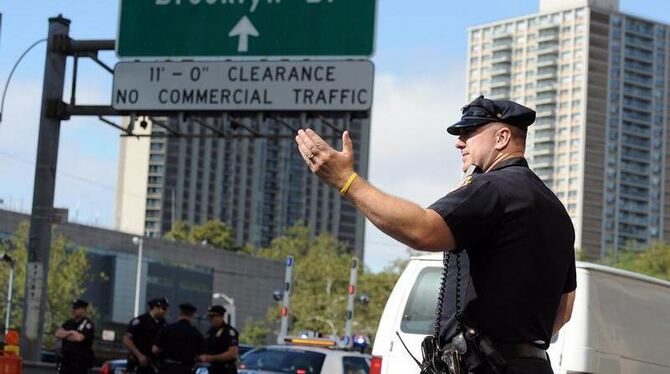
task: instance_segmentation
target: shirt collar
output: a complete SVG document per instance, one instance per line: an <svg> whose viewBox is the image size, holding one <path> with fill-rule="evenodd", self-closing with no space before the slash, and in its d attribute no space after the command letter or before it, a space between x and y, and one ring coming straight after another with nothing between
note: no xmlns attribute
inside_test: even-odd
<svg viewBox="0 0 670 374"><path fill-rule="evenodd" d="M522 157L515 157L503 161L501 162L492 169L489 171L493 171L505 168L511 166L515 166L528 167L528 163L526 159Z"/></svg>

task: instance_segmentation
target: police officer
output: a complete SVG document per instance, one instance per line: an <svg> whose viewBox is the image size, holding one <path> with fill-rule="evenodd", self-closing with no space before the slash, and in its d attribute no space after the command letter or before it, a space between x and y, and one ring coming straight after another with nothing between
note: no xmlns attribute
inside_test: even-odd
<svg viewBox="0 0 670 374"><path fill-rule="evenodd" d="M524 156L527 127L535 121L535 112L515 102L490 100L481 96L462 109L462 120L448 128L449 133L458 137L455 146L461 153L462 170L478 170L466 178L459 188L449 193L426 209L408 201L385 194L362 179L354 171L354 153L351 139L346 131L342 135L343 151L336 151L312 130L300 130L296 137L299 150L312 172L334 187L385 233L416 249L432 251L465 250L470 260L470 274L477 296L465 308L463 316L483 337L487 337L504 360L502 367L495 368L488 364L475 370L479 373L553 373L545 351L552 337L570 317L576 284L574 249L574 228L562 203L529 168Z"/></svg>
<svg viewBox="0 0 670 374"><path fill-rule="evenodd" d="M196 311L196 307L189 303L183 303L179 305L180 312L177 321L168 325L159 333L155 342L152 348L152 352L160 356L160 362L159 373L164 374L187 374L191 372L198 356L204 353L204 340L203 336L191 322Z"/></svg>
<svg viewBox="0 0 670 374"><path fill-rule="evenodd" d="M55 333L56 338L62 339L61 355L58 362L58 370L60 374L83 374L87 373L88 369L93 366L94 358L92 347L95 329L93 323L86 315L86 310L89 304L86 300L76 299L72 303L72 319L65 321Z"/></svg>
<svg viewBox="0 0 670 374"><path fill-rule="evenodd" d="M151 350L152 345L159 333L167 324L164 318L166 312L169 305L168 301L165 297L153 298L148 303L149 311L131 320L123 339L123 343L130 352L127 365L127 369L129 373L145 374L154 374L157 367L156 357Z"/></svg>
<svg viewBox="0 0 670 374"><path fill-rule="evenodd" d="M237 374L236 361L238 354L239 334L237 330L225 322L224 317L226 310L222 305L211 305L208 310L211 327L205 335L205 354L200 356L201 361L211 363L210 374Z"/></svg>

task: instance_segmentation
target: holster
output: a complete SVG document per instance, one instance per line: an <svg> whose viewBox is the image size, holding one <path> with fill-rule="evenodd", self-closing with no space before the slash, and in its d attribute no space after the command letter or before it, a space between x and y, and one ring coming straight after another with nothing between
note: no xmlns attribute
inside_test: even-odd
<svg viewBox="0 0 670 374"><path fill-rule="evenodd" d="M504 373L506 366L506 361L496 350L490 339L468 324L461 322L461 331L448 343L441 347L437 344L437 340L432 336L426 337L422 343L423 360L420 374L466 374L487 368L494 373Z"/></svg>

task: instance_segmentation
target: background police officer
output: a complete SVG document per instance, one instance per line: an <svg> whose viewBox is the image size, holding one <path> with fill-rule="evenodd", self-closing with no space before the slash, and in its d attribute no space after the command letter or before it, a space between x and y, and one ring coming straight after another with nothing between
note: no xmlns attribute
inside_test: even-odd
<svg viewBox="0 0 670 374"><path fill-rule="evenodd" d="M155 373L157 366L156 357L151 350L152 345L159 333L167 324L164 318L166 312L169 305L168 300L164 297L151 299L148 303L149 311L131 320L128 326L127 331L123 339L123 344L127 347L130 352L127 367L128 372L140 374Z"/></svg>
<svg viewBox="0 0 670 374"><path fill-rule="evenodd" d="M190 373L195 363L198 356L204 353L204 339L202 334L193 326L191 322L196 311L196 307L189 303L183 303L178 306L180 310L177 322L168 325L159 333L155 342L152 348L153 354L159 354L160 364L159 373L170 374L186 374Z"/></svg>
<svg viewBox="0 0 670 374"><path fill-rule="evenodd" d="M72 318L64 322L61 327L57 329L55 336L62 340L61 354L58 364L58 371L62 374L82 374L87 373L88 369L93 366L94 357L92 347L94 336L94 324L86 315L86 309L89 303L81 299L75 299L72 303Z"/></svg>
<svg viewBox="0 0 670 374"><path fill-rule="evenodd" d="M500 372L515 373L553 373L545 351L552 337L570 317L576 284L574 249L574 228L562 203L529 168L524 156L527 127L535 121L535 111L510 101L495 101L479 97L462 109L462 120L447 129L450 134L458 136L456 147L461 153L462 171L477 167L481 172L465 179L463 185L426 209L406 200L388 195L367 183L354 172L354 152L352 142L347 131L342 134L343 151L336 151L312 130L300 130L296 137L299 150L310 169L325 182L337 188L374 224L388 235L416 249L429 251L466 250L470 261L470 275L478 296L467 305L464 315L482 335L490 338L508 364ZM484 367L482 373L495 372L489 367Z"/></svg>
<svg viewBox="0 0 670 374"><path fill-rule="evenodd" d="M208 311L211 327L205 335L205 354L200 356L201 361L211 363L210 374L237 374L236 361L238 354L239 334L237 330L226 323L224 317L226 310L222 305L214 305L209 307Z"/></svg>

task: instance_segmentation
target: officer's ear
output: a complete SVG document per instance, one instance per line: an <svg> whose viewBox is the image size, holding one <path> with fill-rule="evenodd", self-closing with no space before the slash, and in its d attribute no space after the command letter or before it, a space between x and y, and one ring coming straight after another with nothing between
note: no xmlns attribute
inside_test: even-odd
<svg viewBox="0 0 670 374"><path fill-rule="evenodd" d="M501 151L505 149L509 144L511 140L512 136L512 131L506 126L502 126L496 131L495 138L495 148L497 151Z"/></svg>

